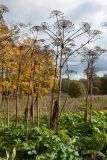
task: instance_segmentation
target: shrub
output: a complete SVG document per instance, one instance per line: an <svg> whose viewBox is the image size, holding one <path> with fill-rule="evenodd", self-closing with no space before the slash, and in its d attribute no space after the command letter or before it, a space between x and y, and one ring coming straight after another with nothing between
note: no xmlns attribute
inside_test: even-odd
<svg viewBox="0 0 107 160"><path fill-rule="evenodd" d="M86 93L84 85L80 82L78 81L71 81L70 83L69 90L68 94L72 97L80 97L85 96L85 92Z"/></svg>

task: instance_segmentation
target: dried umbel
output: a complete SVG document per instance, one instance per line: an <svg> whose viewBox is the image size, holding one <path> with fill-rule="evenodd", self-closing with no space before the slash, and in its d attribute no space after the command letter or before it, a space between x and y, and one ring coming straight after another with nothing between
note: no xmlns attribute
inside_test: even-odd
<svg viewBox="0 0 107 160"><path fill-rule="evenodd" d="M95 49L98 54L99 51L99 54L102 54L106 52L106 50L101 48L102 47L96 46Z"/></svg>
<svg viewBox="0 0 107 160"><path fill-rule="evenodd" d="M84 22L83 25L83 27L84 31L88 33L89 35L90 31L90 25L88 23Z"/></svg>
<svg viewBox="0 0 107 160"><path fill-rule="evenodd" d="M37 31L37 32L41 30L41 27L39 26L33 26L31 29L31 31Z"/></svg>
<svg viewBox="0 0 107 160"><path fill-rule="evenodd" d="M48 24L45 22L44 21L41 25L41 30L45 31L46 30L49 28Z"/></svg>
<svg viewBox="0 0 107 160"><path fill-rule="evenodd" d="M0 5L0 13L3 13L1 14L8 12L9 12L9 11L8 7L4 5Z"/></svg>
<svg viewBox="0 0 107 160"><path fill-rule="evenodd" d="M106 52L106 50L101 48L102 47L97 46L92 49L90 49L86 47L83 48L82 51L79 52L79 53L83 58L83 59L87 61L90 60L91 62L91 59L95 60L102 54Z"/></svg>
<svg viewBox="0 0 107 160"><path fill-rule="evenodd" d="M27 26L23 23L19 23L19 26L21 27L25 27Z"/></svg>
<svg viewBox="0 0 107 160"><path fill-rule="evenodd" d="M62 17L63 15L63 13L62 12L57 10L53 10L50 15L50 18Z"/></svg>
<svg viewBox="0 0 107 160"><path fill-rule="evenodd" d="M0 5L0 21L3 22L4 21L3 18L3 14L9 12L8 6L7 8L5 5Z"/></svg>
<svg viewBox="0 0 107 160"><path fill-rule="evenodd" d="M94 38L95 36L96 39L99 38L102 32L98 30L91 30L89 34L90 36L90 37Z"/></svg>
<svg viewBox="0 0 107 160"><path fill-rule="evenodd" d="M63 52L63 54L67 54L71 52L71 49L68 47L64 47Z"/></svg>
<svg viewBox="0 0 107 160"><path fill-rule="evenodd" d="M61 28L66 29L71 29L72 28L74 24L69 20L63 19L59 20L59 21Z"/></svg>

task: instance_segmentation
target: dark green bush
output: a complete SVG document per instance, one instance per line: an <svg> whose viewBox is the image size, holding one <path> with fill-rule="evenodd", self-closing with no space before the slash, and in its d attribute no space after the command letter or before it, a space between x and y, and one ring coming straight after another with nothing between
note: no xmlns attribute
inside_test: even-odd
<svg viewBox="0 0 107 160"><path fill-rule="evenodd" d="M85 96L86 93L84 85L80 82L78 81L70 81L69 89L68 94L72 97L80 97Z"/></svg>

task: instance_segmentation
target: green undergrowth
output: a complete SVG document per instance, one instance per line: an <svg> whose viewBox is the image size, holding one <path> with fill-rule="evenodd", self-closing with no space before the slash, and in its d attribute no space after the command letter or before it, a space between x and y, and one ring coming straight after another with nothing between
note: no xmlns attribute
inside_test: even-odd
<svg viewBox="0 0 107 160"><path fill-rule="evenodd" d="M93 115L92 122L84 122L84 118L83 113L77 114L65 113L61 115L60 124L60 129L57 135L55 131L56 130L49 130L46 126L45 121L46 123L46 117L42 119L42 123L44 124L39 127L40 128L35 127L33 128L29 127L28 134L28 138L27 142L25 137L26 133L25 125L21 125L16 128L15 126L7 127L1 126L0 129L0 154L1 160L7 159L8 160L107 160L107 113L102 112L96 113L98 112L94 112Z"/></svg>

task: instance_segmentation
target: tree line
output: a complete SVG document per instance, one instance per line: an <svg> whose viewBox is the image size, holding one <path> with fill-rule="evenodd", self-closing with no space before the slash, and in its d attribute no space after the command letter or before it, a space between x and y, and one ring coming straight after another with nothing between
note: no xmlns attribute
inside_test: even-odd
<svg viewBox="0 0 107 160"><path fill-rule="evenodd" d="M87 79L73 80L69 80L65 78L66 79L62 79L62 92L65 93L66 93L72 97L84 97L86 95L87 85ZM107 95L107 76L105 75L102 77L95 76L93 82L93 95ZM68 89L68 85L69 83L69 87Z"/></svg>

